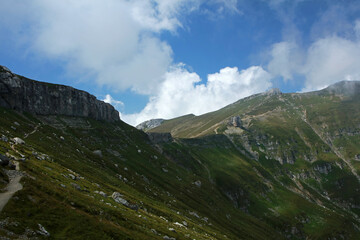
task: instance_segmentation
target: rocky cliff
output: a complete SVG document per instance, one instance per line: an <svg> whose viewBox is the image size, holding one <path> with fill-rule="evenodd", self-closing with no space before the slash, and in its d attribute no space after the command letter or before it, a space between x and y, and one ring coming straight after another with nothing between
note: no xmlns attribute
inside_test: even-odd
<svg viewBox="0 0 360 240"><path fill-rule="evenodd" d="M8 69L6 67L0 66L0 106L23 112L27 112L38 115L60 115L82 117L89 117L98 120L103 120L111 122L118 121L120 120L119 113L110 104L97 100L96 97L86 92L67 86L53 84L31 80L13 73Z"/></svg>

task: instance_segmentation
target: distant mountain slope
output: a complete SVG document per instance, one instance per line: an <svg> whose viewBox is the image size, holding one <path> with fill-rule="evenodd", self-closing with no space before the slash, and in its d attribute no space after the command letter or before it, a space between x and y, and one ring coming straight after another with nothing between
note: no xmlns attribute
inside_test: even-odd
<svg viewBox="0 0 360 240"><path fill-rule="evenodd" d="M188 115L181 117L166 121L159 126L150 130L152 132L170 132L175 137L197 137L215 133L215 129L220 125L227 122L232 116L248 115L255 112L254 116L255 118L258 110L258 115L263 114L267 111L272 110L276 107L283 107L287 108L300 107L305 107L310 101L314 100L314 104L322 104L315 101L319 100L325 101L329 99L336 101L335 96L358 100L360 93L360 81L344 81L330 86L324 90L307 93L294 93L284 94L277 90L275 91L271 90L262 94L258 94L242 99L219 110L209 113L194 117L189 120Z"/></svg>

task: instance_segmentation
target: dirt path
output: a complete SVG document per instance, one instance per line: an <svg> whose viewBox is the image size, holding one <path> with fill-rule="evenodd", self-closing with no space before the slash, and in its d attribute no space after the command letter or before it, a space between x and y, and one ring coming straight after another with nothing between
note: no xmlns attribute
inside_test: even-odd
<svg viewBox="0 0 360 240"><path fill-rule="evenodd" d="M37 132L37 131L40 126L40 124L38 125L36 125L33 131L29 133L24 135L24 139L25 139L36 132Z"/></svg>
<svg viewBox="0 0 360 240"><path fill-rule="evenodd" d="M23 188L20 182L21 178L22 178L22 174L19 170L19 165L20 164L16 163L16 170L9 170L5 172L8 174L10 181L6 188L5 187L6 192L2 193L0 193L0 213L4 207L15 193Z"/></svg>

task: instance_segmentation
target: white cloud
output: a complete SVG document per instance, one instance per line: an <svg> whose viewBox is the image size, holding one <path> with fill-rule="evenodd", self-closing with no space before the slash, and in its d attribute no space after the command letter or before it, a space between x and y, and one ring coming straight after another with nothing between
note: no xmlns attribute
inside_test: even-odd
<svg viewBox="0 0 360 240"><path fill-rule="evenodd" d="M267 66L270 73L274 76L280 76L285 80L294 79L295 74L301 75L305 78L303 91L319 90L339 81L346 80L360 80L360 62L358 58L360 54L360 26L359 21L356 21L352 29L354 37L350 38L341 37L335 34L317 39L307 48L303 49L297 44L293 42L282 42L274 44L270 52L271 60Z"/></svg>
<svg viewBox="0 0 360 240"><path fill-rule="evenodd" d="M317 40L308 50L306 61L302 71L306 78L303 91L316 90L323 88L329 85L342 80L359 80L360 72L360 62L358 56L360 56L360 42L347 40L346 39L334 36Z"/></svg>
<svg viewBox="0 0 360 240"><path fill-rule="evenodd" d="M162 80L164 74L173 63L171 46L160 38L161 32L166 31L174 32L182 26L180 16L185 15L197 8L201 0L106 0L102 1L94 0L56 0L50 1L46 0L22 1L15 0L10 2L1 3L0 30L7 33L7 39L13 38L16 43L26 38L25 48L30 49L33 54L42 56L46 59L57 59L66 64L68 71L79 76L92 76L101 85L106 85L115 90L131 89L138 93L145 94L153 93L155 88Z"/></svg>
<svg viewBox="0 0 360 240"><path fill-rule="evenodd" d="M31 49L31 54L39 55L46 59L57 59L64 63L71 74L77 76L87 76L91 79L95 78L100 85L105 85L115 90L122 90L131 89L138 94L154 94L159 84L163 81L163 77L173 63L173 53L170 45L161 39L161 33L167 31L174 33L183 26L182 22L187 15L194 11L198 10L201 5L211 5L215 4L235 12L237 0L216 0L209 2L202 0L78 0L38 0L28 1L15 0L11 1L1 1L0 13L0 31L6 34L8 42L11 36L15 42L25 41L25 51Z"/></svg>
<svg viewBox="0 0 360 240"><path fill-rule="evenodd" d="M268 70L274 75L283 77L284 81L288 80L293 79L293 75L296 70L301 62L301 54L299 49L296 43L292 42L281 42L273 45L270 54L272 58L268 65Z"/></svg>
<svg viewBox="0 0 360 240"><path fill-rule="evenodd" d="M165 80L161 85L157 94L152 96L149 102L141 112L136 114L122 115L122 119L130 124L135 125L147 120L154 118L171 118L187 114L192 113L197 115L216 110L244 97L264 91L271 86L270 75L259 66L253 66L247 69L240 71L235 67L232 68L228 67L222 69L217 73L209 74L207 84L200 84L201 80L199 76L195 73L189 72L181 64L166 74Z"/></svg>
<svg viewBox="0 0 360 240"><path fill-rule="evenodd" d="M108 103L112 105L116 108L118 109L124 106L124 103L122 101L116 100L109 94L108 94L104 97L106 98L101 101L105 101L103 102Z"/></svg>

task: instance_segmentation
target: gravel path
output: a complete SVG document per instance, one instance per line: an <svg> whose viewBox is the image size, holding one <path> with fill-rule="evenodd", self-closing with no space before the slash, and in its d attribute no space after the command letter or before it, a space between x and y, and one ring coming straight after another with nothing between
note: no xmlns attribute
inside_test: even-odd
<svg viewBox="0 0 360 240"><path fill-rule="evenodd" d="M15 193L23 188L23 187L20 182L21 179L23 175L19 170L19 165L20 164L16 163L16 170L7 170L6 172L9 177L9 183L5 189L7 191L3 193L0 193L0 213L4 207Z"/></svg>

